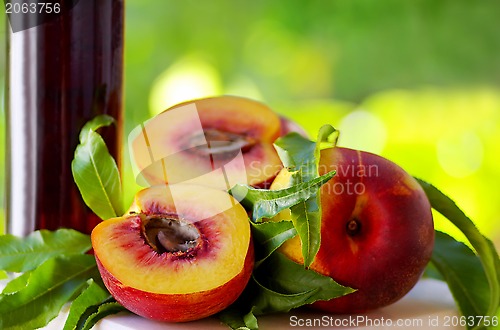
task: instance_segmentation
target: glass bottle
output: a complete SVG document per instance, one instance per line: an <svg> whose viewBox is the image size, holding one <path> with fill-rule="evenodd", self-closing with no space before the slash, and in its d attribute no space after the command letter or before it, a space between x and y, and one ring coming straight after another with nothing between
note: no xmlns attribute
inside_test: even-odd
<svg viewBox="0 0 500 330"><path fill-rule="evenodd" d="M80 130L86 122L99 114L109 114L118 121L113 127L104 128L101 132L111 153L120 164L119 156L122 139L123 36L124 32L124 0L79 0L75 6L54 19L32 28L15 33L8 29L6 100L6 186L7 232L23 237L36 229L54 230L62 227L71 228L87 233L100 221L85 205L73 180L71 166Z"/></svg>

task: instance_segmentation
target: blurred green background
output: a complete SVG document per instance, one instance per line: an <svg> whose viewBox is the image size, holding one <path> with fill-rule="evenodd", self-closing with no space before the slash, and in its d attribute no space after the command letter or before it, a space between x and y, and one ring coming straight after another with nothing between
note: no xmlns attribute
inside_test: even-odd
<svg viewBox="0 0 500 330"><path fill-rule="evenodd" d="M233 94L261 100L279 112L297 121L314 137L321 124L330 123L341 130L340 144L378 153L396 162L412 174L431 182L453 198L483 231L500 243L500 194L495 190L500 182L500 54L500 1L436 0L401 1L397 0L296 0L262 1L126 0L125 103L125 138L134 126L169 106L188 99L221 94ZM127 204L136 189L126 153L123 167ZM5 14L0 16L0 84L4 83ZM437 216L436 227L455 233L453 229ZM3 115L0 128L3 134ZM3 158L3 139L0 146Z"/></svg>

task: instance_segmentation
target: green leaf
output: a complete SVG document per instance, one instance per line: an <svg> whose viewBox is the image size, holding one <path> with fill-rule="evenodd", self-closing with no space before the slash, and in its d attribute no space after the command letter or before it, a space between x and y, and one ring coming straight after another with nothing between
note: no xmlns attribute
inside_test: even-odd
<svg viewBox="0 0 500 330"><path fill-rule="evenodd" d="M275 222L252 223L252 234L256 243L256 265L250 283L235 304L221 313L221 320L234 329L258 329L256 315L283 312L320 300L329 300L353 292L353 289L341 286L330 278L317 273L291 261L276 251L285 241L299 234L303 244L308 247L304 257L307 262L312 261L319 248L321 212L318 192L320 187L334 175L333 171L326 176L318 177L318 166L321 146L334 146L333 134L337 131L331 126L324 126L320 131L317 142L312 142L297 134L292 133L277 140L275 146L283 163L291 173L291 180L288 187L279 191L260 191L243 186L237 186L230 192L240 196L244 205L252 211L254 220L259 220L264 217L273 217L285 209L291 209L291 218L295 223L287 221Z"/></svg>
<svg viewBox="0 0 500 330"><path fill-rule="evenodd" d="M236 330L258 330L258 325L257 320L251 311L245 315L240 306L232 305L218 314L219 318L224 324L228 325L231 329ZM249 327L247 324L248 321Z"/></svg>
<svg viewBox="0 0 500 330"><path fill-rule="evenodd" d="M74 179L85 202L93 212L99 216L103 220L118 216L123 213L122 200L122 191L119 171L116 162L110 154L103 139L94 129L113 122L106 116L100 116L85 125L80 134L80 142L75 151L75 155L71 165Z"/></svg>
<svg viewBox="0 0 500 330"><path fill-rule="evenodd" d="M438 280L445 282L445 280L444 278L436 267L432 262L429 262L425 269L423 276L423 278L430 278Z"/></svg>
<svg viewBox="0 0 500 330"><path fill-rule="evenodd" d="M490 316L495 316L498 310L500 299L500 261L496 250L492 242L482 235L473 223L454 202L435 187L424 181L417 179L430 201L432 207L444 216L463 232L470 243L475 250L480 260L486 276L489 285L490 299L486 313L483 315Z"/></svg>
<svg viewBox="0 0 500 330"><path fill-rule="evenodd" d="M336 129L331 125L323 125L319 130L317 142L318 146L315 152L316 152L317 159L319 159L319 149L321 149L332 148L336 146L338 138L339 138L339 131Z"/></svg>
<svg viewBox="0 0 500 330"><path fill-rule="evenodd" d="M475 317L481 315L486 315L489 305L490 290L486 276L479 259L471 249L464 244L444 233L436 231L435 244L432 257L432 263L442 275L447 283L463 315ZM480 320L473 318L477 321Z"/></svg>
<svg viewBox="0 0 500 330"><path fill-rule="evenodd" d="M334 146L332 137L337 134L337 130L331 125L325 125L320 128L317 141L315 142L309 140L296 133L291 133L275 141L275 147L285 167L287 167L292 172L290 185L295 185L312 180L318 177L318 166L320 158L320 151L322 144L329 143ZM301 239L302 253L304 260L304 267L309 267L317 253L321 243L321 205L319 195L316 190L310 194L309 198L296 204L290 208L291 212L291 219Z"/></svg>
<svg viewBox="0 0 500 330"><path fill-rule="evenodd" d="M274 143L275 148L284 166L291 172L300 171L300 175L302 179L300 182L308 181L313 178L317 177L317 167L315 167L315 159L316 143L308 139L297 133L293 132L277 139Z"/></svg>
<svg viewBox="0 0 500 330"><path fill-rule="evenodd" d="M266 261L266 267L257 268L252 277L255 285L255 293L249 306L253 306L254 315L259 315L280 312L287 312L294 308L309 304L319 300L328 300L354 292L355 290L341 285L335 282L332 278L319 274L312 270L306 269L294 262L279 253L273 253Z"/></svg>
<svg viewBox="0 0 500 330"><path fill-rule="evenodd" d="M305 201L291 207L291 218L294 225L301 238L301 243L302 254L304 258L304 267L309 267L320 248L321 241L320 237L321 229L321 203L318 192Z"/></svg>
<svg viewBox="0 0 500 330"><path fill-rule="evenodd" d="M335 140L338 132L332 125L325 125L320 128L316 142L311 141L299 134L294 132L290 133L285 136L279 138L273 143L283 164L289 171L300 171L300 176L296 178L300 182L310 181L318 176L318 164L319 162L321 145L327 143L327 146L332 147L336 144L331 141Z"/></svg>
<svg viewBox="0 0 500 330"><path fill-rule="evenodd" d="M328 148L332 148L336 146L339 135L339 131L331 125L327 124L322 126L319 130L318 134L317 143L319 143L321 148L319 149ZM316 151L318 153L317 155L319 160L319 154L318 147Z"/></svg>
<svg viewBox="0 0 500 330"><path fill-rule="evenodd" d="M110 298L110 294L93 281L93 279L89 279L87 282L88 284L87 288L72 302L70 310L66 321L64 326L64 330L74 330L84 325L80 323L86 323L79 321L85 316L85 312L90 308L101 303L106 300Z"/></svg>
<svg viewBox="0 0 500 330"><path fill-rule="evenodd" d="M87 252L91 247L90 237L77 231L69 229L60 229L56 231L42 230L33 232L25 238L20 238L9 234L0 236L0 269L12 272L23 272L34 269L40 265L49 258L63 254L67 255L74 254L81 254Z"/></svg>
<svg viewBox="0 0 500 330"><path fill-rule="evenodd" d="M243 317L244 322L246 327L251 330L256 329L258 329L258 321L255 315L254 316L253 307L252 310Z"/></svg>
<svg viewBox="0 0 500 330"><path fill-rule="evenodd" d="M297 232L291 221L281 221L279 222L265 222L256 224L252 222L250 222L252 226L252 236L255 242L256 262L256 267L269 256L287 240L296 236Z"/></svg>
<svg viewBox="0 0 500 330"><path fill-rule="evenodd" d="M229 192L244 206L252 210L252 219L256 222L260 221L263 217L270 218L275 216L281 211L289 208L308 199L312 196L315 196L319 187L331 179L335 174L334 170L322 176L317 177L307 182L299 183L288 188L277 190L258 189L242 184L236 184Z"/></svg>
<svg viewBox="0 0 500 330"><path fill-rule="evenodd" d="M321 300L328 300L348 294L356 290L340 285L330 278L305 268L287 258L280 253L276 252L271 254L261 266L254 270L251 280L238 300L231 306L219 314L220 320L233 329L244 330L253 330L258 329L256 315L261 315L285 312Z"/></svg>
<svg viewBox="0 0 500 330"><path fill-rule="evenodd" d="M124 307L117 302L107 302L100 305L99 306L96 312L92 313L86 320L81 330L89 330L100 320L105 317L109 315L116 314L121 312L128 311Z"/></svg>
<svg viewBox="0 0 500 330"><path fill-rule="evenodd" d="M26 286L18 291L10 294L4 294L0 295L0 328L5 330L10 329L32 329L45 326L47 323L58 315L63 305L82 289L88 279L92 277L99 277L94 257L90 255L73 255L68 257L64 256L56 257L49 259L32 271Z"/></svg>
<svg viewBox="0 0 500 330"><path fill-rule="evenodd" d="M31 271L28 271L17 277L9 281L2 291L2 294L8 294L16 292L26 287L27 284L31 275Z"/></svg>
<svg viewBox="0 0 500 330"><path fill-rule="evenodd" d="M87 140L90 133L93 132L97 131L99 128L109 126L115 123L115 119L112 117L108 115L102 114L104 115L99 115L87 122L81 130L79 137L80 143L85 143Z"/></svg>

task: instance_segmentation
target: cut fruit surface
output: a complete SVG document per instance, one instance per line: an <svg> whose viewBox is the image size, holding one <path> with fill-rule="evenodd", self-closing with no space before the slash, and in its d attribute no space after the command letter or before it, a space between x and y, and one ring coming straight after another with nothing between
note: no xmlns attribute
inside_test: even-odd
<svg viewBox="0 0 500 330"><path fill-rule="evenodd" d="M232 96L223 96L196 100L180 104L166 110L150 120L134 131L129 140L132 154L141 185L153 185L167 182L172 183L188 182L229 190L228 184L243 183L258 186L272 180L282 167L278 156L272 144L281 132L280 118L270 108L259 102L244 98Z"/></svg>
<svg viewBox="0 0 500 330"><path fill-rule="evenodd" d="M250 242L250 230L245 210L227 193L213 189L188 185L180 185L168 186L164 185L150 188L139 193L131 210L138 213L119 218L110 219L97 226L92 235L92 241L95 253L104 267L124 285L148 292L174 294L183 294L208 290L218 287L229 281L242 271ZM183 228L190 233L189 241L195 241L194 245L184 251L158 253L147 241L142 229L147 219L162 219L162 215L175 214L183 223L176 225L179 234ZM165 239L165 232L160 231Z"/></svg>
<svg viewBox="0 0 500 330"><path fill-rule="evenodd" d="M91 237L97 264L105 285L116 300L129 310L139 315L156 320L181 322L199 319L215 314L233 303L243 291L250 278L254 262L254 253L248 216L243 207L226 192L208 187L185 184L169 185L163 184L140 191L129 211L125 216L104 221L94 228Z"/></svg>

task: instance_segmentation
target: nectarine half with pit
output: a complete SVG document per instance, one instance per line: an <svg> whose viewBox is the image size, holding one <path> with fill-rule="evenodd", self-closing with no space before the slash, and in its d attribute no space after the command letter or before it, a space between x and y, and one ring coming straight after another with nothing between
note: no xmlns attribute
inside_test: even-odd
<svg viewBox="0 0 500 330"><path fill-rule="evenodd" d="M434 228L430 204L424 192L417 182L399 166L388 160L371 153L336 147L321 151L319 171L322 175L335 169L336 175L319 190L322 210L321 227L321 243L320 248L310 268L333 279L343 285L358 289L354 293L327 301L320 301L313 304L315 308L334 313L355 313L386 306L402 298L418 281L431 256L434 242ZM283 244L279 251L295 262L303 264L300 239L296 237ZM290 173L284 169L273 182L271 189L286 188L290 183ZM290 210L285 210L273 220L290 219Z"/></svg>
<svg viewBox="0 0 500 330"><path fill-rule="evenodd" d="M258 187L268 187L282 167L280 160L273 146L273 142L280 136L281 128L280 117L264 104L245 98L233 96L219 96L182 103L168 109L146 122L130 137L131 154L138 171L148 184L190 182L227 190L237 183L245 183Z"/></svg>
<svg viewBox="0 0 500 330"><path fill-rule="evenodd" d="M183 184L154 186L141 191L136 196L128 215L104 221L94 228L91 237L96 261L106 287L118 302L131 311L144 317L157 320L178 322L196 320L219 312L235 301L244 289L251 275L254 259L254 254L247 213L227 192L206 187Z"/></svg>

